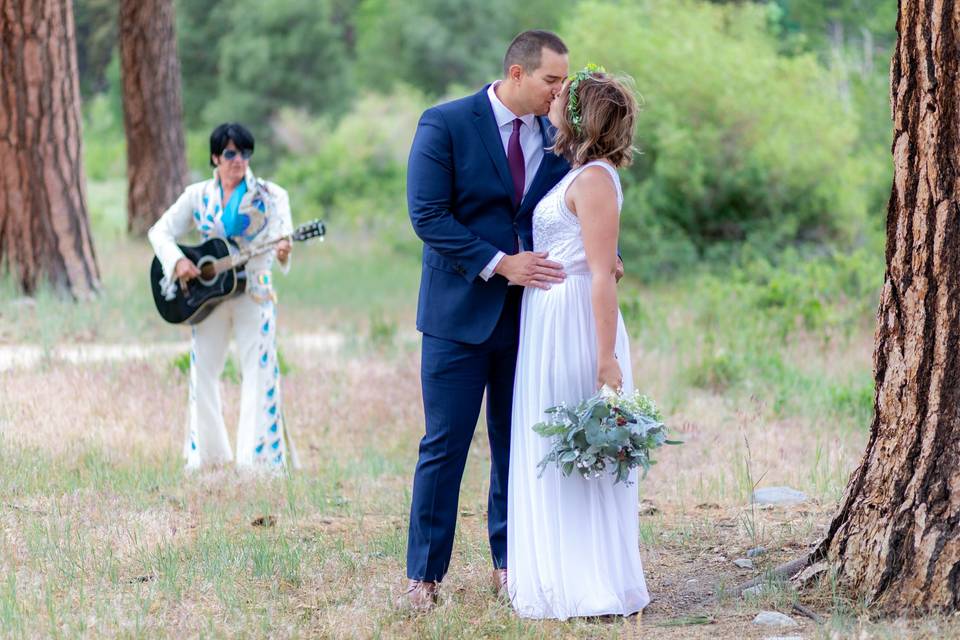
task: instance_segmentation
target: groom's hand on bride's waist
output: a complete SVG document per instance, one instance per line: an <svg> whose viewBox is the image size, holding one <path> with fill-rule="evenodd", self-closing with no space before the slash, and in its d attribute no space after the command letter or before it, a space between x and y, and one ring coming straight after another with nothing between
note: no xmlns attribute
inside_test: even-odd
<svg viewBox="0 0 960 640"><path fill-rule="evenodd" d="M560 263L548 259L548 252L538 252L526 251L513 255L505 255L495 267L494 272L506 278L510 283L522 286L530 286L543 289L549 289L553 284L562 282L566 276Z"/></svg>

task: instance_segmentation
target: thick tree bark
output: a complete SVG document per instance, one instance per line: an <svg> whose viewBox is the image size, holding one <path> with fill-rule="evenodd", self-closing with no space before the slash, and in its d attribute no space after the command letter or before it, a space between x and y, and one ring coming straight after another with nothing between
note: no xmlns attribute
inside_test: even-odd
<svg viewBox="0 0 960 640"><path fill-rule="evenodd" d="M891 68L891 91L894 125L893 155L895 172L887 219L886 275L880 301L874 356L876 386L875 415L867 448L859 468L853 473L839 510L813 559L826 557L836 567L841 582L890 613L915 613L957 610L960 599L960 214L958 159L960 155L960 3L955 0L901 0L897 25L898 41Z"/></svg>
<svg viewBox="0 0 960 640"><path fill-rule="evenodd" d="M72 3L55 0L0 0L0 259L5 270L14 274L17 284L27 294L33 293L44 278L76 298L87 298L99 288L99 277L87 214L81 151L80 102Z"/></svg>
<svg viewBox="0 0 960 640"><path fill-rule="evenodd" d="M175 17L173 0L120 0L120 46L123 89L123 106L127 145L128 207L128 231L142 236L181 193L187 181L187 171L182 124L181 83L175 36Z"/></svg>

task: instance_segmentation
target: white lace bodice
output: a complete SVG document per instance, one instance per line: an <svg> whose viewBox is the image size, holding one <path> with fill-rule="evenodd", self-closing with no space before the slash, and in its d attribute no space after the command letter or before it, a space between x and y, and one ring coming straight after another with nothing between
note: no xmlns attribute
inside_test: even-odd
<svg viewBox="0 0 960 640"><path fill-rule="evenodd" d="M571 170L542 198L535 208L532 221L534 250L549 252L548 259L562 263L567 275L588 274L589 270L578 217L571 212L565 202L565 195L569 186L577 176L588 167L596 165L604 167L610 174L617 190L618 212L621 206L623 199L619 176L613 166L604 161L596 160Z"/></svg>

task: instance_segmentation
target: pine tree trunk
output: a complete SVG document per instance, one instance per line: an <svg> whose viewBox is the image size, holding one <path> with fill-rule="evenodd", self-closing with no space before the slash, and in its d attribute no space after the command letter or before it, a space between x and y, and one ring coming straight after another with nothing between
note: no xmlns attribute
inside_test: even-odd
<svg viewBox="0 0 960 640"><path fill-rule="evenodd" d="M81 150L80 99L72 3L55 0L0 0L0 259L5 270L12 273L23 292L32 294L43 279L76 298L85 298L99 290L99 276L88 219Z"/></svg>
<svg viewBox="0 0 960 640"><path fill-rule="evenodd" d="M175 17L173 0L120 0L120 46L123 89L123 106L127 145L128 206L128 231L142 236L180 194L186 184L187 175L182 124L181 83L175 36Z"/></svg>
<svg viewBox="0 0 960 640"><path fill-rule="evenodd" d="M874 356L876 388L875 415L865 456L851 477L839 510L815 556L829 558L843 584L890 613L921 613L929 611L956 611L960 602L960 214L958 159L960 155L960 5L953 0L901 0L897 25L898 41L891 68L895 176L887 217L886 275L880 301Z"/></svg>

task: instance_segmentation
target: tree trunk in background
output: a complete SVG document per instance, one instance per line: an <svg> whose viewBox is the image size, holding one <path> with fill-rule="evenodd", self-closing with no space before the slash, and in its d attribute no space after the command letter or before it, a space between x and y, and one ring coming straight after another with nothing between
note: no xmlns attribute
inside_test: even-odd
<svg viewBox="0 0 960 640"><path fill-rule="evenodd" d="M960 156L960 6L953 1L901 0L897 25L898 39L891 70L895 172L887 219L886 273L880 301L874 356L876 389L874 421L864 458L851 477L839 510L813 559L828 558L842 583L889 613L921 613L929 611L956 611L960 602L960 197L958 163Z"/></svg>
<svg viewBox="0 0 960 640"><path fill-rule="evenodd" d="M80 100L72 3L59 0L0 0L0 260L26 294L32 294L43 279L47 279L57 288L77 298L87 298L98 290L100 283L86 207L85 178L82 165Z"/></svg>
<svg viewBox="0 0 960 640"><path fill-rule="evenodd" d="M173 0L120 0L119 34L123 91L123 107L127 146L128 209L128 231L142 236L180 194L186 185L188 173L186 165L182 124L181 82L175 35L175 17Z"/></svg>

